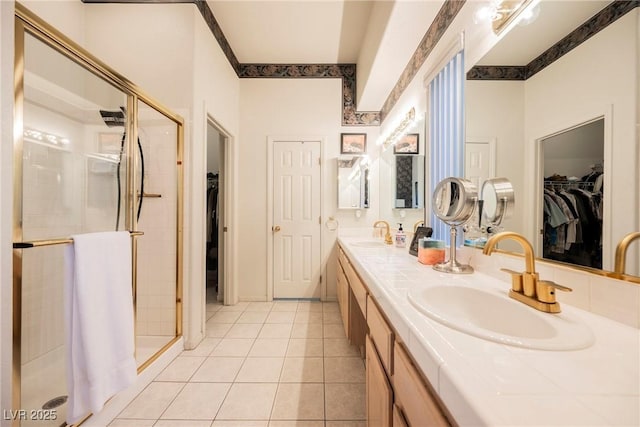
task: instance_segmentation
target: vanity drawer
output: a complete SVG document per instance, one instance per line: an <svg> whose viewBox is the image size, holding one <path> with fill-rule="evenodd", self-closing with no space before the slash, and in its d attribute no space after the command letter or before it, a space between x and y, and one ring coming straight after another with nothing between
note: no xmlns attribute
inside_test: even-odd
<svg viewBox="0 0 640 427"><path fill-rule="evenodd" d="M428 385L424 383L423 379L421 375L402 346L396 342L394 345L394 373L392 379L395 401L405 418L407 425L411 427L422 426L448 426L452 425L448 421L436 398L430 390Z"/></svg>
<svg viewBox="0 0 640 427"><path fill-rule="evenodd" d="M369 329L369 333L379 354L382 364L387 374L392 376L393 344L394 336L393 332L387 323L384 317L373 300L373 298L369 295L368 297L366 318Z"/></svg>

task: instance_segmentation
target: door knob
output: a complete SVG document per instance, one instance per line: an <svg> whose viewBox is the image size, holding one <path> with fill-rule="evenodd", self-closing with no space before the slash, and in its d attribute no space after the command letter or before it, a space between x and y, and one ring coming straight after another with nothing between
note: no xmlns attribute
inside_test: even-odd
<svg viewBox="0 0 640 427"><path fill-rule="evenodd" d="M277 225L276 226L272 226L272 231L275 232L279 232L281 229L281 227Z"/></svg>

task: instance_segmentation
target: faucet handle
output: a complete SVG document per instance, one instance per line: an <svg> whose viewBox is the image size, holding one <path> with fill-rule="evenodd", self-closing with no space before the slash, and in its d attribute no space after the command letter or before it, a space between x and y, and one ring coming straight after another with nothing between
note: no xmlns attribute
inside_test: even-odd
<svg viewBox="0 0 640 427"><path fill-rule="evenodd" d="M504 268L499 269L502 271L510 274L512 278L512 290L515 292L520 292L520 294L523 290L523 273L519 272L510 269Z"/></svg>
<svg viewBox="0 0 640 427"><path fill-rule="evenodd" d="M544 280L540 280L537 282L536 291L538 300L543 302L550 303L555 302L555 291L558 290L566 292L571 292L573 289L556 283L552 281Z"/></svg>

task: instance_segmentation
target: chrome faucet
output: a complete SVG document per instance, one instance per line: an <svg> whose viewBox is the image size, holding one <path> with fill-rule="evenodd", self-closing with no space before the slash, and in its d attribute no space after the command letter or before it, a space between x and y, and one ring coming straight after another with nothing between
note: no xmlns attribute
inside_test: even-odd
<svg viewBox="0 0 640 427"><path fill-rule="evenodd" d="M424 226L424 220L418 220L418 221L414 223L413 230L414 233L416 233L418 227L420 226Z"/></svg>
<svg viewBox="0 0 640 427"><path fill-rule="evenodd" d="M385 236L385 243L390 245L394 242L392 242L392 238L390 232L390 228L389 223L383 220L378 220L380 221L376 221L373 225L374 228L379 228L379 224L385 226L386 231Z"/></svg>
<svg viewBox="0 0 640 427"><path fill-rule="evenodd" d="M555 297L555 290L570 291L573 289L555 283L551 281L540 280L538 273L535 272L535 260L533 248L529 241L520 234L513 232L501 232L491 237L486 243L483 249L483 254L490 255L495 251L496 244L502 240L507 239L511 239L517 241L523 247L525 254L525 271L521 273L507 269L500 269L512 275L512 287L509 293L509 296L538 310L550 313L558 313L561 311L560 306Z"/></svg>
<svg viewBox="0 0 640 427"><path fill-rule="evenodd" d="M614 273L619 276L625 274L626 258L627 251L630 244L635 240L640 238L640 232L633 232L626 235L618 244L616 248L615 254Z"/></svg>

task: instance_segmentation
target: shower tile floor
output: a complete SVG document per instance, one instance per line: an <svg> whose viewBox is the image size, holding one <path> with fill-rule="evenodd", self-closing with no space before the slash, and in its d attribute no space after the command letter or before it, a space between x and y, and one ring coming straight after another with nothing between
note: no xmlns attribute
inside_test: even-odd
<svg viewBox="0 0 640 427"><path fill-rule="evenodd" d="M365 366L357 351L346 339L337 303L287 301L240 303L234 306L224 306L208 298L207 310L206 337L195 349L183 352L142 391L118 416L109 426L118 427L365 427Z"/></svg>

